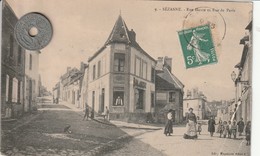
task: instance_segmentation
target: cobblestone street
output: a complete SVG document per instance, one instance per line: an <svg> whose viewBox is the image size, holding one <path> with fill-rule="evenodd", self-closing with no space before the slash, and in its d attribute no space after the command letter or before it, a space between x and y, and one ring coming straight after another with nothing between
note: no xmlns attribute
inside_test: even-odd
<svg viewBox="0 0 260 156"><path fill-rule="evenodd" d="M185 131L185 127L175 127L173 136L167 136L167 137L163 134L163 130L159 130L143 134L136 137L123 148L120 149L107 154L109 156L115 156L113 155L119 156L124 155L129 156L134 155L138 156L149 155L155 156L160 155L179 155L178 153L183 156L197 155L204 156L225 156L223 155L230 156L250 156L250 146L246 146L245 136L242 136L235 140L233 138L231 139L223 138L219 138L219 134L217 132L212 138L207 132L207 125L202 128L204 129L198 139L194 140L189 140L183 139L183 134Z"/></svg>
<svg viewBox="0 0 260 156"><path fill-rule="evenodd" d="M2 123L2 137L1 152L5 155L95 155L101 151L109 149L110 150L120 148L122 144L117 144L116 140L122 141L130 136L125 132L110 124L103 124L94 120L82 121L83 116L79 113L63 105L57 105L49 103L47 104L43 104L36 114L30 115L17 121L14 123ZM71 125L71 134L62 132L67 124Z"/></svg>

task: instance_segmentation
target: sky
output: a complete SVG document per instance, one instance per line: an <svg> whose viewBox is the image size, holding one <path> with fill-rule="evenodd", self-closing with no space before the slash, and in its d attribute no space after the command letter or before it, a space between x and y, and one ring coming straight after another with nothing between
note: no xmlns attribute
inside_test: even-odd
<svg viewBox="0 0 260 156"><path fill-rule="evenodd" d="M233 67L240 61L243 48L239 43L240 39L245 36L245 28L250 20L251 3L209 2L189 2L149 1L107 1L95 0L97 1L83 0L57 0L53 1L39 0L7 0L16 14L18 18L29 12L39 12L45 15L51 21L53 28L53 37L50 43L45 48L41 50L39 68L43 83L50 91L58 81L60 76L66 72L67 67L75 67L79 68L81 61L86 62L88 58L94 54L105 42L109 35L120 13L122 17L125 21L128 29L133 29L136 33L137 41L143 49L155 59L162 56L167 56L173 59L172 73L185 85L184 91L196 87L203 91L209 100L229 100L235 98L235 87L231 77L232 71L238 71ZM195 68L186 69L184 60L177 32L190 25L194 24L199 16L203 21L212 20L216 22L216 31L212 32L217 51L218 63ZM204 7L224 10L220 15L216 12L193 12L189 20L185 26L183 24L185 17L191 10L197 7ZM180 8L182 11L162 11L163 7L174 8ZM221 39L225 31L226 29L223 41Z"/></svg>

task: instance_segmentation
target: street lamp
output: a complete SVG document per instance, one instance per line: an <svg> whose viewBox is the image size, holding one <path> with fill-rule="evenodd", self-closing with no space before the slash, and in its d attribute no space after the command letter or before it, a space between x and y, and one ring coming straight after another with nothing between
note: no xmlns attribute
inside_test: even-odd
<svg viewBox="0 0 260 156"><path fill-rule="evenodd" d="M237 81L238 82L245 85L249 85L249 81L239 81L241 80L236 78L236 73L233 71L231 74L231 78L235 83Z"/></svg>

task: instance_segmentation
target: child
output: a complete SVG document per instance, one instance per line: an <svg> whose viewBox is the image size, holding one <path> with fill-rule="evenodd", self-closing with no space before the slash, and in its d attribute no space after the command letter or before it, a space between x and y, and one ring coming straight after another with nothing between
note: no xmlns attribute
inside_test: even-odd
<svg viewBox="0 0 260 156"><path fill-rule="evenodd" d="M87 116L87 120L88 120L89 114L89 109L87 104L86 103L85 114L83 118L83 121Z"/></svg>
<svg viewBox="0 0 260 156"><path fill-rule="evenodd" d="M230 120L228 123L228 127L227 125L228 129L228 138L231 138L231 125L232 127L231 122Z"/></svg>
<svg viewBox="0 0 260 156"><path fill-rule="evenodd" d="M220 138L221 138L224 130L224 126L222 122L223 121L219 122L219 129L218 130L220 134Z"/></svg>
<svg viewBox="0 0 260 156"><path fill-rule="evenodd" d="M94 109L93 107L90 114L90 118L93 119L94 119Z"/></svg>
<svg viewBox="0 0 260 156"><path fill-rule="evenodd" d="M227 135L229 130L229 127L226 121L224 121L223 124L223 136L225 139Z"/></svg>
<svg viewBox="0 0 260 156"><path fill-rule="evenodd" d="M246 137L247 143L246 144L247 146L251 144L251 121L248 121L246 125L245 131L246 133Z"/></svg>
<svg viewBox="0 0 260 156"><path fill-rule="evenodd" d="M234 137L234 139L236 139L237 127L236 121L233 121L233 123L231 127L232 133Z"/></svg>
<svg viewBox="0 0 260 156"><path fill-rule="evenodd" d="M200 132L202 131L202 127L201 123L198 123L198 132L200 136Z"/></svg>

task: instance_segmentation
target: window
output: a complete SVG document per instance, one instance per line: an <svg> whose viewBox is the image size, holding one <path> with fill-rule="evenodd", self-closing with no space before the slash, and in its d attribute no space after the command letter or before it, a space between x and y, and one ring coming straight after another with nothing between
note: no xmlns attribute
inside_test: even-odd
<svg viewBox="0 0 260 156"><path fill-rule="evenodd" d="M95 101L95 91L92 91L92 109L94 109Z"/></svg>
<svg viewBox="0 0 260 156"><path fill-rule="evenodd" d="M6 101L8 101L9 93L9 75L6 75Z"/></svg>
<svg viewBox="0 0 260 156"><path fill-rule="evenodd" d="M30 54L29 59L29 69L32 70L32 54Z"/></svg>
<svg viewBox="0 0 260 156"><path fill-rule="evenodd" d="M18 63L21 64L22 60L22 49L19 45L18 47Z"/></svg>
<svg viewBox="0 0 260 156"><path fill-rule="evenodd" d="M142 69L143 67L142 73L142 77L145 79L147 79L147 63L145 62L143 62Z"/></svg>
<svg viewBox="0 0 260 156"><path fill-rule="evenodd" d="M113 106L123 106L124 104L124 91L114 91L113 94Z"/></svg>
<svg viewBox="0 0 260 156"><path fill-rule="evenodd" d="M96 70L96 66L94 64L93 66L93 81L95 78Z"/></svg>
<svg viewBox="0 0 260 156"><path fill-rule="evenodd" d="M141 59L136 57L135 68L135 73L137 76L141 76L140 72L141 74Z"/></svg>
<svg viewBox="0 0 260 156"><path fill-rule="evenodd" d="M125 54L119 53L115 53L114 56L114 71L119 72L124 72L125 62Z"/></svg>
<svg viewBox="0 0 260 156"><path fill-rule="evenodd" d="M189 108L189 103L187 103L187 108Z"/></svg>
<svg viewBox="0 0 260 156"><path fill-rule="evenodd" d="M175 102L175 92L169 92L169 102Z"/></svg>
<svg viewBox="0 0 260 156"><path fill-rule="evenodd" d="M144 100L145 102L144 97L145 94L144 93L145 91L141 89L135 89L135 99L136 109L144 109Z"/></svg>
<svg viewBox="0 0 260 156"><path fill-rule="evenodd" d="M12 102L17 102L18 94L18 80L15 78L13 78L12 91Z"/></svg>
<svg viewBox="0 0 260 156"><path fill-rule="evenodd" d="M155 100L154 96L155 98L154 93L151 93L151 107L154 107L155 105L155 101L153 100Z"/></svg>
<svg viewBox="0 0 260 156"><path fill-rule="evenodd" d="M11 34L10 39L10 57L13 57L13 44L14 40L13 42L13 36Z"/></svg>
<svg viewBox="0 0 260 156"><path fill-rule="evenodd" d="M98 69L97 73L97 77L100 77L101 73L101 61L98 61L98 67L97 71Z"/></svg>
<svg viewBox="0 0 260 156"><path fill-rule="evenodd" d="M154 84L155 80L155 70L152 66L151 71L151 82L153 82Z"/></svg>
<svg viewBox="0 0 260 156"><path fill-rule="evenodd" d="M18 81L18 85L17 89L18 93L17 98L18 103L22 102L21 101L20 97L22 96L20 94L22 93L20 91L21 81Z"/></svg>
<svg viewBox="0 0 260 156"><path fill-rule="evenodd" d="M77 91L77 100L81 99L80 98L80 94L78 89Z"/></svg>
<svg viewBox="0 0 260 156"><path fill-rule="evenodd" d="M201 105L199 105L199 108L201 108Z"/></svg>
<svg viewBox="0 0 260 156"><path fill-rule="evenodd" d="M21 104L23 100L23 88L22 81L20 81L20 100Z"/></svg>

